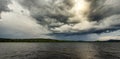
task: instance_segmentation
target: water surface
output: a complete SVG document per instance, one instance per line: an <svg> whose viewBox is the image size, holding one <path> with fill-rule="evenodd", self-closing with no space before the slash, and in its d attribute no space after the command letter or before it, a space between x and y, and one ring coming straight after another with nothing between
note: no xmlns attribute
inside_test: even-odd
<svg viewBox="0 0 120 59"><path fill-rule="evenodd" d="M113 42L115 43L0 43L0 59L120 59L120 43L119 43Z"/></svg>

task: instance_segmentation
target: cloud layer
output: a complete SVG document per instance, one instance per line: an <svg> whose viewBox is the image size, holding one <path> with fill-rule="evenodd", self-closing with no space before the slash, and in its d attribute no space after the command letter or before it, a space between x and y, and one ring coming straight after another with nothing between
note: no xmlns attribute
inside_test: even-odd
<svg viewBox="0 0 120 59"><path fill-rule="evenodd" d="M80 40L78 39L85 40L82 38L86 37L86 40L95 40L102 36L102 32L103 33L107 31L106 35L111 32L120 29L120 5L118 0L34 0L0 0L0 12L2 20L1 18L0 21L0 37L37 37L41 37L43 34L45 37L49 37L49 35L45 35L50 33L50 37L51 36L58 39L62 39L62 38L66 39L70 39L70 38L78 40ZM101 33L101 36L99 36L99 33ZM13 35L16 33L17 33L17 35ZM64 36L67 35L69 36ZM30 29L32 30L29 30Z"/></svg>
<svg viewBox="0 0 120 59"><path fill-rule="evenodd" d="M59 32L57 33L66 32L78 32L87 31L93 29L98 29L96 30L108 28L112 26L117 25L119 25L118 23L116 24L115 23L114 21L111 25L109 22L110 21L112 21L115 17L115 19L119 17L116 16L119 15L120 10L119 5L120 5L118 0L92 0L88 1L84 0L49 0L51 1L45 0L44 1L42 0L33 1L29 0L30 1L24 0L19 1L23 6L29 10L30 10L31 16L35 18L35 19L39 21L38 23L42 24L43 25L48 27L48 29L54 32ZM110 20L108 21L108 18L113 18ZM119 21L119 19L116 20Z"/></svg>

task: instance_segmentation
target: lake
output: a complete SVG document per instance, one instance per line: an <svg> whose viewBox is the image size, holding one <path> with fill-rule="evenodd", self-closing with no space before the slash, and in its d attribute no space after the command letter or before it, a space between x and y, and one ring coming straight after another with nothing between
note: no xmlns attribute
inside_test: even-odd
<svg viewBox="0 0 120 59"><path fill-rule="evenodd" d="M99 43L101 42L97 43L98 42L94 43L96 42L92 43L0 43L0 59L120 59L120 43L118 42L111 42L101 43L103 42Z"/></svg>

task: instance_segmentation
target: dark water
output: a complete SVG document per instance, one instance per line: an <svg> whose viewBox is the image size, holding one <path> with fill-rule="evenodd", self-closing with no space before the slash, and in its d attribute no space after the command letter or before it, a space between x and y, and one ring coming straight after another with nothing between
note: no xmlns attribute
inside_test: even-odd
<svg viewBox="0 0 120 59"><path fill-rule="evenodd" d="M115 43L116 42L112 43L0 43L0 59L120 59L120 43Z"/></svg>

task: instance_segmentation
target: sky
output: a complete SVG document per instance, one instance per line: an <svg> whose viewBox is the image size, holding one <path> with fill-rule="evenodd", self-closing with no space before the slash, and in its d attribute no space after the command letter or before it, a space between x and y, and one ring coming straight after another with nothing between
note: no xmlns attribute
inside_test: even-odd
<svg viewBox="0 0 120 59"><path fill-rule="evenodd" d="M106 40L115 39L120 40L120 7L119 0L0 0L0 38L47 38L63 40L72 40L76 41L81 40L87 41Z"/></svg>

